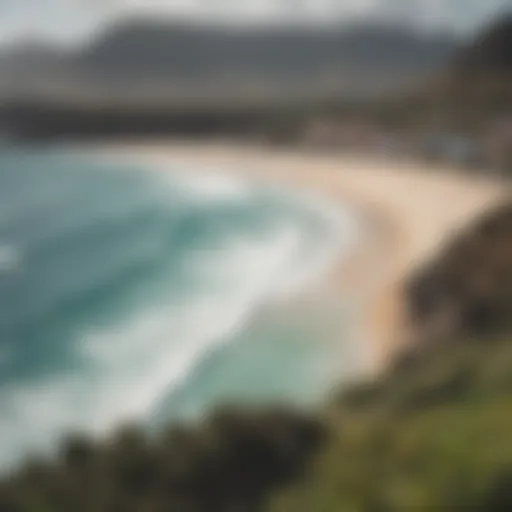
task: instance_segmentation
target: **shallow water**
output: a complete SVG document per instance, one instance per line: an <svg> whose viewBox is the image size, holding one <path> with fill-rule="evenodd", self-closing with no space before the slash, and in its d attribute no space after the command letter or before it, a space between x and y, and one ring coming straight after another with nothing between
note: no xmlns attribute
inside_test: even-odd
<svg viewBox="0 0 512 512"><path fill-rule="evenodd" d="M199 175L177 167L164 174L67 153L3 151L0 155L0 455L4 466L34 451L48 451L69 429L102 434L123 421L139 420L156 427L173 418L197 417L220 402L261 403L284 401L304 405L315 403L344 371L353 371L359 360L349 336L349 322L340 322L347 304L300 304L277 307L280 300L295 293L355 241L355 222L351 215L280 191L248 184L213 173Z"/></svg>

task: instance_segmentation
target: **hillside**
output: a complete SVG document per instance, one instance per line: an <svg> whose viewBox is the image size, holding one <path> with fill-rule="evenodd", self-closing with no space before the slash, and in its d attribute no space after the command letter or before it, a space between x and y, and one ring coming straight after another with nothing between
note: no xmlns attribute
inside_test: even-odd
<svg viewBox="0 0 512 512"><path fill-rule="evenodd" d="M510 115L512 111L512 14L501 18L490 25L471 43L457 53L449 66L439 74L422 90L420 102L425 104L427 109L434 118L454 121L460 127L481 125L495 118Z"/></svg>
<svg viewBox="0 0 512 512"><path fill-rule="evenodd" d="M246 29L182 26L140 22L114 28L108 32L80 57L81 64L91 72L111 76L126 76L133 79L140 79L140 71L147 72L149 80L163 76L171 76L176 79L214 76L226 73L259 75L263 74L270 77L294 77L313 72L331 72L376 67L379 71L390 68L413 72L428 70L443 63L453 47L453 41L433 38L422 38L407 30L365 26L345 30L339 29L276 27L272 28L250 27Z"/></svg>
<svg viewBox="0 0 512 512"><path fill-rule="evenodd" d="M308 477L278 495L269 509L273 512L345 511L391 511L395 512L473 510L489 512L504 512L512 509L512 327L510 323L512 270L512 206L509 202L479 222L453 242L439 257L413 279L408 290L409 305L419 338L415 340L414 349L403 354L382 378L342 392L331 408L331 437L320 451Z"/></svg>
<svg viewBox="0 0 512 512"><path fill-rule="evenodd" d="M58 69L45 70L38 66L33 71L30 90L32 95L57 93L80 97L84 95L110 98L150 98L164 102L190 95L200 98L229 99L233 94L249 97L323 96L373 96L410 83L443 66L451 56L456 44L449 37L419 36L408 29L363 25L347 29L323 29L319 27L249 27L242 29L205 25L179 25L152 20L143 20L110 27L88 46L78 50L60 62Z"/></svg>
<svg viewBox="0 0 512 512"><path fill-rule="evenodd" d="M497 22L489 27L459 57L459 62L456 68L456 72L461 74L468 73L481 74L479 73L498 74L505 74L512 73L512 13L510 13L497 21Z"/></svg>
<svg viewBox="0 0 512 512"><path fill-rule="evenodd" d="M34 40L35 41L27 41L21 44L4 49L0 53L0 94L9 94L16 90L20 94L29 84L34 85L34 80L42 86L43 81L59 72L64 67L67 57L66 52L61 49L50 45L46 45Z"/></svg>
<svg viewBox="0 0 512 512"><path fill-rule="evenodd" d="M448 93L454 98L462 93L464 101L475 101L480 104L503 105L506 101L509 108L512 104L512 14L499 20L485 31L467 48L458 55L448 79Z"/></svg>

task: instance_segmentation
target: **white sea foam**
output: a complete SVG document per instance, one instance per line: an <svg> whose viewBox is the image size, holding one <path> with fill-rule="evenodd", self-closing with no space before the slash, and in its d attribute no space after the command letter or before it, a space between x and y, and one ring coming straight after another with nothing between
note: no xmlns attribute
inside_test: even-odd
<svg viewBox="0 0 512 512"><path fill-rule="evenodd" d="M267 301L287 297L318 277L339 255L339 251L353 243L356 230L351 216L317 200L300 198L292 200L320 218L325 229L321 237L313 241L299 219L288 218L278 221L266 234L233 236L223 247L216 250L200 251L190 257L188 263L205 282L205 289L171 303L164 302L132 317L128 323L100 331L90 329L83 334L79 347L86 371L79 374L55 376L50 380L3 391L8 398L10 413L0 419L0 449L8 460L21 450L38 450L70 430L84 430L91 433L104 434L117 424L146 417L167 392L183 383L209 350L231 340L234 334L242 329L257 309ZM250 194L250 188L236 180L212 176L210 180L199 185L194 179L181 178L180 184L188 197L215 200L238 200ZM3 258L8 262L15 261L17 254L7 252Z"/></svg>
<svg viewBox="0 0 512 512"><path fill-rule="evenodd" d="M251 187L241 179L213 169L212 170L199 172L195 169L186 169L180 168L180 172L174 172L167 169L163 172L158 174L159 181L168 182L174 191L179 190L186 195L187 201L198 202L224 202L232 200L238 201L243 200L250 196L252 193Z"/></svg>
<svg viewBox="0 0 512 512"><path fill-rule="evenodd" d="M182 382L205 353L214 346L229 341L235 333L243 327L258 306L269 296L283 274L287 271L302 242L299 229L291 226L287 231L277 231L270 236L255 243L244 240L229 245L229 254L203 255L203 261L196 259L196 263L199 267L207 265L210 278L210 290L176 305L158 308L142 314L131 323L116 331L89 334L84 341L83 351L95 364L101 375L102 386L101 401L94 400L94 413L88 416L95 419L94 428L101 431L110 427L112 423L140 418L148 414L166 391Z"/></svg>
<svg viewBox="0 0 512 512"><path fill-rule="evenodd" d="M9 273L15 271L20 268L22 261L22 253L14 246L7 244L0 244L0 273Z"/></svg>

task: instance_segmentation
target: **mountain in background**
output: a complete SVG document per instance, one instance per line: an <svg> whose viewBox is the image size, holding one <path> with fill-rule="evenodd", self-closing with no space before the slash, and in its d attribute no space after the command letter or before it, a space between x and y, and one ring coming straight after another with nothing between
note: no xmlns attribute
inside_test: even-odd
<svg viewBox="0 0 512 512"><path fill-rule="evenodd" d="M374 96L404 87L427 76L445 65L456 48L455 40L448 36L420 35L404 28L362 25L348 29L328 29L317 27L249 27L241 28L200 25L179 25L146 20L112 27L88 46L67 54L49 48L35 53L33 47L20 49L0 59L0 87L12 96L45 96L110 99L138 99L167 102L185 97L229 100L233 98L248 99L252 98L323 97Z"/></svg>
<svg viewBox="0 0 512 512"><path fill-rule="evenodd" d="M503 17L487 27L473 42L459 52L445 71L428 85L422 93L424 98L428 98L428 104L446 117L450 116L462 124L470 125L488 118L512 115L512 14Z"/></svg>
<svg viewBox="0 0 512 512"><path fill-rule="evenodd" d="M510 76L512 73L512 12L498 21L481 34L481 36L460 55L459 60L455 67L455 73L461 77L468 74L474 76L481 75L500 77Z"/></svg>
<svg viewBox="0 0 512 512"><path fill-rule="evenodd" d="M141 81L140 71L146 73L145 78L150 80L170 76L176 78L195 78L218 76L225 73L258 75L291 78L313 72L319 73L324 72L375 68L377 72L391 68L415 71L438 65L449 55L453 48L453 40L421 37L405 29L365 26L343 30L329 30L318 28L266 28L225 29L190 26L186 27L140 22L115 29L85 51L79 60L83 66L94 74L105 77L122 77Z"/></svg>
<svg viewBox="0 0 512 512"><path fill-rule="evenodd" d="M38 41L27 41L23 43L9 48L0 53L0 91L16 91L33 81L42 82L47 78L52 76L55 72L61 69L65 61L66 54L62 49L48 45L42 44Z"/></svg>

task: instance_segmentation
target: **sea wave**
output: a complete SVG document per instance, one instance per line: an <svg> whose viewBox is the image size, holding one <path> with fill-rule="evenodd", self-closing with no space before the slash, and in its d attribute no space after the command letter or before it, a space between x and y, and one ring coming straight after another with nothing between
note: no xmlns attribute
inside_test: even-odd
<svg viewBox="0 0 512 512"><path fill-rule="evenodd" d="M358 230L353 216L316 199L259 187L214 172L207 180L185 172L173 175L140 173L130 187L124 184L125 174L108 175L110 193L89 203L80 201L83 211L64 222L53 212L47 218L46 237L30 236L33 225L27 221L27 246L23 274L8 286L0 281L0 303L8 301L9 291L16 287L16 300L12 300L8 314L0 315L0 345L8 356L0 362L3 372L0 382L0 464L9 465L28 452L53 449L57 440L70 430L103 435L121 422L147 419L167 394L187 383L213 349L229 345L248 326L256 311L269 302L288 297L319 277L340 253L353 245ZM118 178L128 199L117 198L116 208L108 202ZM97 172L92 190L102 183L103 173ZM154 187L139 187L140 180L154 180ZM61 216L69 209L69 198L56 203L64 207ZM47 171L46 180L59 179L59 173ZM60 167L77 166L76 162L64 160ZM134 189L147 191L141 197L134 194ZM29 209L33 198L22 197Z"/></svg>
<svg viewBox="0 0 512 512"><path fill-rule="evenodd" d="M12 245L6 244L0 244L0 274L5 273L9 273L19 269L22 263L22 252L16 247Z"/></svg>

